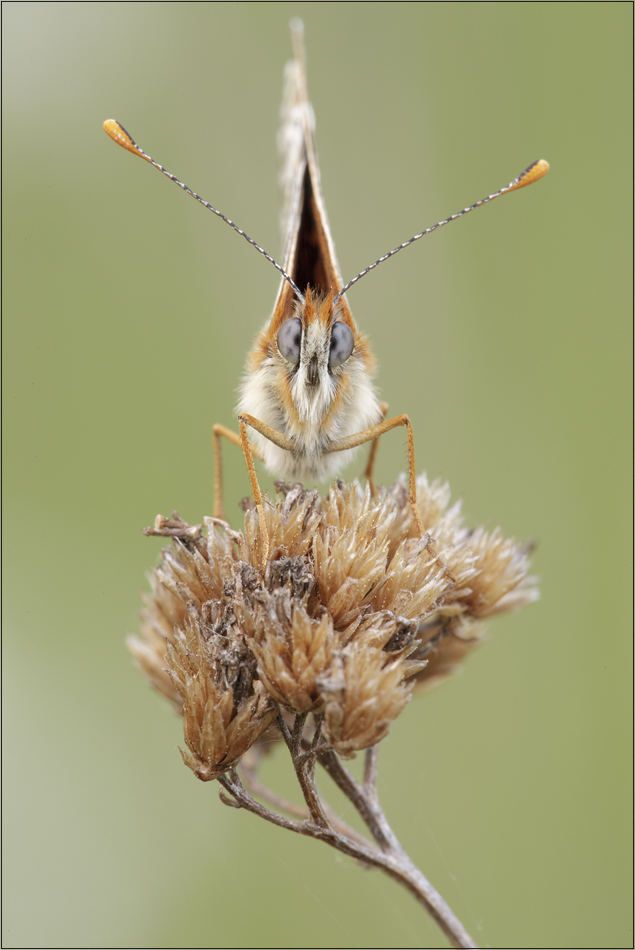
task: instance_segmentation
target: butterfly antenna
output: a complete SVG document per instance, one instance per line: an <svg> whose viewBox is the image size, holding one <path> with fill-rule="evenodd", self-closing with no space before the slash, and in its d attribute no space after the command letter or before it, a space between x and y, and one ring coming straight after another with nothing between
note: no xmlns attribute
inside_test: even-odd
<svg viewBox="0 0 635 950"><path fill-rule="evenodd" d="M103 123L104 130L115 142L134 154L139 156L154 166L186 192L221 219L239 234L268 260L282 275L290 285L300 301L304 302L304 296L291 278L277 262L243 230L227 217L194 192L141 149L121 124L115 120L111 119Z"/></svg>
<svg viewBox="0 0 635 950"><path fill-rule="evenodd" d="M500 196L531 184L544 176L549 171L549 163L544 160L539 160L531 165L509 184L509 185L451 216L422 231L378 259L359 273L340 290L334 298L333 303L343 296L356 282L381 263L426 235L436 230Z"/></svg>

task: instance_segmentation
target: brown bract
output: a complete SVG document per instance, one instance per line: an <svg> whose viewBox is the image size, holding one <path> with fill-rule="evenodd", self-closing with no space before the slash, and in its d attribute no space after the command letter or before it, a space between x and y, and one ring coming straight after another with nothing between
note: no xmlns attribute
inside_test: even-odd
<svg viewBox="0 0 635 950"><path fill-rule="evenodd" d="M428 536L419 539L403 482L372 495L356 483L337 482L325 498L294 485L275 483L283 498L265 508L271 548L265 571L261 570L261 544L256 511L247 510L242 533L208 517L202 526L186 525L175 512L172 519L158 518L152 533L173 538L173 546L163 551L142 616L142 636L129 638L129 645L145 675L184 714L185 761L200 779L212 779L234 765L265 731L279 711L321 715L323 741L344 757L380 742L415 690L447 676L481 638L483 619L530 602L538 595L529 578L526 551L500 533L465 528L458 503L449 508L449 486L417 480L418 507Z"/></svg>
<svg viewBox="0 0 635 950"><path fill-rule="evenodd" d="M201 780L208 782L235 765L275 718L277 709L263 685L254 677L255 662L242 637L229 635L229 629L234 620L232 612L226 608L222 617L212 607L211 616L205 619L192 605L182 630L177 630L173 642L167 646L166 660L173 683L183 702L184 735L187 749L180 749L184 761Z"/></svg>

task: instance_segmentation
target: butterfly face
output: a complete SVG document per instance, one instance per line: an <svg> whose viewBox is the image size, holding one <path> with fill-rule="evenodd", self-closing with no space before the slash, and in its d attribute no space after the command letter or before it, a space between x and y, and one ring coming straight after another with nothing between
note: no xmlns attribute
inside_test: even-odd
<svg viewBox="0 0 635 950"><path fill-rule="evenodd" d="M374 360L366 341L352 322L352 316L346 321L341 303L333 305L333 293L324 294L308 285L304 303L295 304L289 316L282 320L276 332L273 320L263 329L249 358L239 411L255 415L270 427L292 439L298 449L291 454L265 438L255 439L264 457L265 464L273 472L295 480L323 479L336 473L350 454L338 453L337 458L324 452L329 442L353 434L378 422L382 415L370 381Z"/></svg>

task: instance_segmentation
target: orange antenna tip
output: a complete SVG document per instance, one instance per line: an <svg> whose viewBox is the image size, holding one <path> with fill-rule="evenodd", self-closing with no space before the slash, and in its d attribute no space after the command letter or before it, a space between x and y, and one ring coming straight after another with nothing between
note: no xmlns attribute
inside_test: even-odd
<svg viewBox="0 0 635 950"><path fill-rule="evenodd" d="M111 139L124 148L141 157L150 162L149 156L145 155L122 125L114 119L108 119L103 124L103 129Z"/></svg>
<svg viewBox="0 0 635 950"><path fill-rule="evenodd" d="M500 196L531 184L544 176L549 170L549 163L544 160L538 160L531 165L507 186L468 207L428 228L403 243L378 259L358 274L343 287L335 296L334 302L341 298L356 282L381 263L426 235L442 227Z"/></svg>
<svg viewBox="0 0 635 950"><path fill-rule="evenodd" d="M550 167L547 161L542 159L535 162L524 171L510 186L509 191L516 190L531 184L538 180L546 175Z"/></svg>
<svg viewBox="0 0 635 950"><path fill-rule="evenodd" d="M124 148L141 157L155 167L187 193L222 220L238 233L249 243L257 249L282 275L292 288L299 300L304 301L304 296L291 278L279 264L262 248L231 220L190 189L181 181L141 149L121 124L112 118L103 123L104 130L111 139Z"/></svg>

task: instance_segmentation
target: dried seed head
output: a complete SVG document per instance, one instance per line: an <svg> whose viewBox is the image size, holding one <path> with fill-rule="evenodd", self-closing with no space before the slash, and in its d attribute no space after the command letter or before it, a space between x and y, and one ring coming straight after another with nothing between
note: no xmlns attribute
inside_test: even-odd
<svg viewBox="0 0 635 950"><path fill-rule="evenodd" d="M151 593L144 595L144 608L141 613L141 638L130 635L126 641L140 667L155 688L169 699L178 713L182 708L182 700L166 668L165 657L168 645L174 642L175 631L183 627L188 603L194 602L201 610L202 605L221 598L225 582L233 577L233 547L230 537L220 532L210 531L204 540L201 531L187 525L175 511L171 519L157 518L154 529L147 529L148 534L156 533L175 537L174 549L165 549L162 554L162 563L150 576Z"/></svg>
<svg viewBox="0 0 635 950"><path fill-rule="evenodd" d="M204 527L186 525L175 512L171 520L158 518L153 533L173 538L173 547L164 551L142 614L142 638L128 641L137 661L154 686L183 712L187 749L182 756L199 777L210 780L235 763L270 725L279 707L299 713L310 711L324 713L324 737L344 757L378 743L411 697L413 688L432 684L450 673L482 636L482 619L531 602L538 595L527 575L527 553L499 532L471 531L463 525L459 504L449 507L449 486L417 479L418 508L428 537L420 539L403 482L372 495L355 483L336 482L325 499L296 485L275 484L283 499L264 508L270 539L270 556L264 572L257 512L246 510L244 532L233 532L226 524L207 518Z"/></svg>
<svg viewBox="0 0 635 950"><path fill-rule="evenodd" d="M250 646L258 662L258 674L271 696L282 705L299 714L317 709L323 704L318 684L320 677L327 673L333 664L338 644L331 618L325 613L320 620L312 619L301 604L294 604L286 590L266 596L264 608L255 611L248 620L245 612L246 627L253 629L255 635L249 639Z"/></svg>
<svg viewBox="0 0 635 950"><path fill-rule="evenodd" d="M189 613L183 629L177 630L173 643L168 646L166 660L175 687L183 701L184 734L187 750L180 749L184 761L202 781L213 780L236 763L270 724L277 712L273 701L260 682L255 679L255 660L239 631L231 633L231 617L216 617L217 623L204 622L194 607Z"/></svg>
<svg viewBox="0 0 635 950"><path fill-rule="evenodd" d="M393 721L412 697L412 684L405 684L406 669L400 659L394 660L382 650L353 642L342 650L328 677L322 680L321 688L325 703L324 734L335 750L344 758L352 757L356 751L373 746L386 736Z"/></svg>

